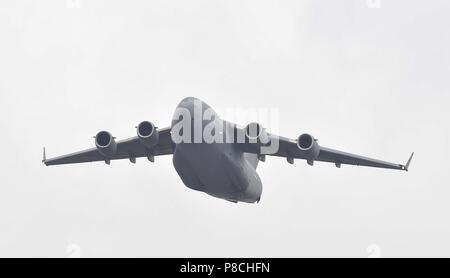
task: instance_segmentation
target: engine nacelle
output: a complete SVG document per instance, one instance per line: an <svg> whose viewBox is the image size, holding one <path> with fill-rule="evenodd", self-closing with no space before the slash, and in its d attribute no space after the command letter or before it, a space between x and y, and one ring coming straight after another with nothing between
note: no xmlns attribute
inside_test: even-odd
<svg viewBox="0 0 450 278"><path fill-rule="evenodd" d="M320 147L316 141L314 137L309 134L303 134L298 137L297 141L297 145L301 152L303 152L307 158L311 160L315 160L318 156L320 151Z"/></svg>
<svg viewBox="0 0 450 278"><path fill-rule="evenodd" d="M116 154L117 150L117 145L114 137L109 132L105 131L100 131L95 137L95 143L96 147L100 153L106 157L112 157Z"/></svg>
<svg viewBox="0 0 450 278"><path fill-rule="evenodd" d="M249 123L245 128L245 136L246 138L249 143L255 143L259 145L266 145L270 143L270 139L269 136L265 130L259 123L253 122L254 123Z"/></svg>
<svg viewBox="0 0 450 278"><path fill-rule="evenodd" d="M146 121L142 121L137 127L137 135L142 144L148 148L152 148L156 145L158 144L159 138L159 133L154 124L150 122Z"/></svg>

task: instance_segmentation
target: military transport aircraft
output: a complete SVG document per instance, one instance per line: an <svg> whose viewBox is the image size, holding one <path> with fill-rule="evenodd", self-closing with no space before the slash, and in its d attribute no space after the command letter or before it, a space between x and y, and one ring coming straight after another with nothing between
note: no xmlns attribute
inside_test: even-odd
<svg viewBox="0 0 450 278"><path fill-rule="evenodd" d="M162 155L173 155L173 165L184 184L191 189L204 192L212 196L224 199L233 202L245 202L250 203L259 202L262 192L262 184L256 170L259 161L264 161L267 155L287 158L288 163L293 164L295 159L303 159L311 166L317 161L334 163L339 169L344 164L383 168L408 171L413 152L405 165L387 162L348 153L320 146L315 138L308 134L302 134L296 139L291 139L268 133L259 123L251 123L244 127L222 120L207 103L195 98L189 97L182 100L177 107L170 127L158 128L151 122L143 121L136 128L137 136L116 142L115 138L108 131L100 131L95 137L95 147L90 149L54 158L47 159L44 151L43 163L48 166L53 165L101 161L110 164L111 160L128 159L134 164L139 157L146 157L149 161L154 162L154 157Z"/></svg>

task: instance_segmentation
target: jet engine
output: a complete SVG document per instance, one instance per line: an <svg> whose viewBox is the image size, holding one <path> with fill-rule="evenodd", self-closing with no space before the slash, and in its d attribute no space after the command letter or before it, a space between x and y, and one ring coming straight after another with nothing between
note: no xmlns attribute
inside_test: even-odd
<svg viewBox="0 0 450 278"><path fill-rule="evenodd" d="M148 121L142 121L137 127L137 135L142 144L151 149L153 147L157 144L158 144L159 138L159 133L157 129L154 124Z"/></svg>
<svg viewBox="0 0 450 278"><path fill-rule="evenodd" d="M95 137L95 143L96 147L100 153L106 157L111 157L115 155L117 151L117 145L114 137L109 132L105 131L100 131Z"/></svg>
<svg viewBox="0 0 450 278"><path fill-rule="evenodd" d="M304 153L308 160L308 163L314 160L318 157L320 151L320 147L317 142L315 138L309 134L304 134L300 135L297 140L297 145L301 152Z"/></svg>

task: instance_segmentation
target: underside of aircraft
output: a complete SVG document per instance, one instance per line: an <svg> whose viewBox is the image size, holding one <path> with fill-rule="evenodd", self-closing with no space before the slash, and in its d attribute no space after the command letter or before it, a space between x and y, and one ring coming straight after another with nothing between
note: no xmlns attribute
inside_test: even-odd
<svg viewBox="0 0 450 278"><path fill-rule="evenodd" d="M309 134L302 134L296 139L291 139L268 133L259 123L251 123L244 127L222 120L209 105L196 98L188 97L180 102L173 117L171 126L163 128L158 128L151 122L143 121L136 127L137 135L127 139L116 142L115 138L108 131L100 131L95 137L95 147L85 150L53 158L47 159L44 151L43 162L46 166L101 161L110 164L112 160L127 159L136 164L136 158L145 157L153 163L156 156L167 155L172 155L174 167L185 185L191 189L204 192L212 196L234 202L246 202L250 203L259 202L262 194L262 183L256 171L257 166L259 161L265 161L266 156L276 156L285 158L292 165L295 159L305 160L311 167L316 162L325 162L334 163L339 169L343 164L382 168L408 171L414 152L405 164L396 164L340 151L320 146L315 138Z"/></svg>

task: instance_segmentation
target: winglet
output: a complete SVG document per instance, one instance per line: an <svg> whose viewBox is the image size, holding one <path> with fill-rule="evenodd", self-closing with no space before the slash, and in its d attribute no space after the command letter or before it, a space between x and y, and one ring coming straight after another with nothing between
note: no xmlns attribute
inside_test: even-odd
<svg viewBox="0 0 450 278"><path fill-rule="evenodd" d="M43 149L43 156L42 163L45 163L46 161L46 150L44 146Z"/></svg>
<svg viewBox="0 0 450 278"><path fill-rule="evenodd" d="M406 165L403 166L405 171L408 171L410 164L414 155L414 151L409 158L406 164Z"/></svg>

